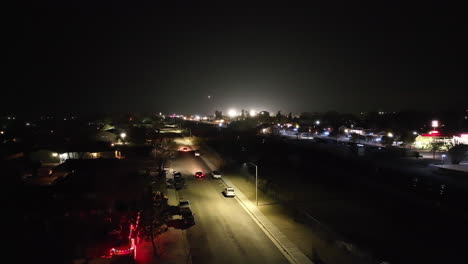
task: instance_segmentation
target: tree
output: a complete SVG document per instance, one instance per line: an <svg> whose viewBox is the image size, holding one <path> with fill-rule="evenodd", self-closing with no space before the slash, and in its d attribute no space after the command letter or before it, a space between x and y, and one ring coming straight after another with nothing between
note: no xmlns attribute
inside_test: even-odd
<svg viewBox="0 0 468 264"><path fill-rule="evenodd" d="M241 111L241 119L244 120L245 118L245 111L243 108Z"/></svg>
<svg viewBox="0 0 468 264"><path fill-rule="evenodd" d="M381 144L385 146L392 146L393 142L394 142L394 138L393 137L383 136L382 136L381 140Z"/></svg>
<svg viewBox="0 0 468 264"><path fill-rule="evenodd" d="M140 127L133 127L129 130L128 137L128 141L130 141L136 144L144 144L146 140L146 136L145 129Z"/></svg>
<svg viewBox="0 0 468 264"><path fill-rule="evenodd" d="M219 120L222 119L222 111L220 111L216 110L215 113L215 119Z"/></svg>
<svg viewBox="0 0 468 264"><path fill-rule="evenodd" d="M276 115L276 119L278 123L280 123L282 118L282 116L281 111L278 111Z"/></svg>
<svg viewBox="0 0 468 264"><path fill-rule="evenodd" d="M164 197L160 195L158 196L153 194L152 187L148 185L147 191L143 197L140 219L139 232L142 238L146 240L151 240L153 251L154 256L158 256L157 246L156 248L155 240L158 236L167 231L167 223L170 219L170 215L168 212L168 208L167 201Z"/></svg>
<svg viewBox="0 0 468 264"><path fill-rule="evenodd" d="M430 149L433 153L433 159L435 159L435 155L436 151L438 151L442 148L443 144L442 142L431 141L433 142L429 143L429 147Z"/></svg>
<svg viewBox="0 0 468 264"><path fill-rule="evenodd" d="M166 162L166 160L173 156L175 152L177 145L173 140L164 138L161 142L157 147L156 150L156 156L160 158L160 162L159 167L160 167L160 171L162 171L164 163Z"/></svg>
<svg viewBox="0 0 468 264"><path fill-rule="evenodd" d="M266 123L270 124L272 120L271 121L270 113L267 111L262 111L258 114L257 118L259 122L264 124Z"/></svg>
<svg viewBox="0 0 468 264"><path fill-rule="evenodd" d="M407 145L410 145L415 142L416 136L411 133L407 132L409 131L405 131L401 134L400 139L403 143Z"/></svg>

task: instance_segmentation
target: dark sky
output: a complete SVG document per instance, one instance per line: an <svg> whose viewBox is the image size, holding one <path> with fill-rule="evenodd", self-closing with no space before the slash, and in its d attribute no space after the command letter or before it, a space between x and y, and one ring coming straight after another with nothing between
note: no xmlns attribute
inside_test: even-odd
<svg viewBox="0 0 468 264"><path fill-rule="evenodd" d="M78 112L107 111L155 111L189 113L204 113L215 109L242 108L289 112L338 110L352 111L448 108L468 108L467 68L467 21L462 6L430 5L427 1L413 6L393 4L369 5L342 4L334 1L330 6L316 5L289 8L283 5L254 7L222 6L205 6L178 1L170 7L155 4L140 6L110 2L103 4L70 1L66 4L40 1L36 4L11 7L7 25L12 47L8 50L14 82L2 97L2 110L43 112L50 111Z"/></svg>

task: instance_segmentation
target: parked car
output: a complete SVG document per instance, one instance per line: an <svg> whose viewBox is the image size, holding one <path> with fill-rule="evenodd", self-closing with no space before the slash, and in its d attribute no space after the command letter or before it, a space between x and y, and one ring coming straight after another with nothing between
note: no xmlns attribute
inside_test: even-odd
<svg viewBox="0 0 468 264"><path fill-rule="evenodd" d="M197 178L200 178L205 177L205 174L202 172L196 172L194 176Z"/></svg>
<svg viewBox="0 0 468 264"><path fill-rule="evenodd" d="M179 209L186 208L190 208L188 209L192 208L190 206L190 202L187 200L180 200L179 203Z"/></svg>
<svg viewBox="0 0 468 264"><path fill-rule="evenodd" d="M195 224L194 215L196 214L193 214L190 208L182 208L180 211L180 215L182 216L182 220L185 225L190 225L190 226Z"/></svg>
<svg viewBox="0 0 468 264"><path fill-rule="evenodd" d="M234 189L235 188L229 187L225 187L223 191L223 194L228 197L235 197L236 195Z"/></svg>
<svg viewBox="0 0 468 264"><path fill-rule="evenodd" d="M215 170L216 171L212 171L211 174L212 178L215 178L220 179L222 176L220 172Z"/></svg>

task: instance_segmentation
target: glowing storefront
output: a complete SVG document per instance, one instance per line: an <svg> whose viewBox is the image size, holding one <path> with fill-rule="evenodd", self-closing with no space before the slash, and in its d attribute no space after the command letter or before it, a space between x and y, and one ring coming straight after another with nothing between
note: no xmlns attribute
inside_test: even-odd
<svg viewBox="0 0 468 264"><path fill-rule="evenodd" d="M453 144L453 138L445 135L443 135L438 131L435 130L431 131L427 134L422 134L415 138L414 147L421 149L426 149L430 148L430 144L434 142L439 142L444 144L445 145Z"/></svg>

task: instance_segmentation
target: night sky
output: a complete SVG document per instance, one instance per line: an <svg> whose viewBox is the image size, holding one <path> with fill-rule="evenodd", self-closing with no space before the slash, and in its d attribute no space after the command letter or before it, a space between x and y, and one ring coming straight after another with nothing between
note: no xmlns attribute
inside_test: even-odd
<svg viewBox="0 0 468 264"><path fill-rule="evenodd" d="M178 1L170 7L155 4L139 6L113 2L102 4L71 1L67 4L38 1L35 5L16 6L4 11L10 14L7 25L10 36L6 41L12 46L8 53L12 59L9 66L14 82L4 86L1 102L1 111L40 112L116 112L155 111L202 114L217 109L225 111L229 108L292 112L337 110L354 112L374 110L395 111L405 109L468 108L467 68L467 24L463 8L456 6L431 5L427 2L412 6L390 3L381 6L333 3L329 6L316 5L289 8L283 5L254 7L224 6L205 6Z"/></svg>

